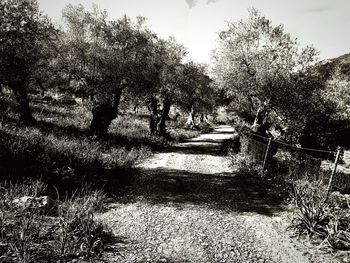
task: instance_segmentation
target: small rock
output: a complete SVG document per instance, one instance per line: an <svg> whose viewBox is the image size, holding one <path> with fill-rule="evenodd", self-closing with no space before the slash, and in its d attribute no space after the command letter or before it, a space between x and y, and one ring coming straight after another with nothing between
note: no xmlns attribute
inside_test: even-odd
<svg viewBox="0 0 350 263"><path fill-rule="evenodd" d="M22 196L24 197L16 198L11 202L16 206L22 208L31 208L50 209L54 205L54 201L50 198L48 196L34 197L26 196Z"/></svg>

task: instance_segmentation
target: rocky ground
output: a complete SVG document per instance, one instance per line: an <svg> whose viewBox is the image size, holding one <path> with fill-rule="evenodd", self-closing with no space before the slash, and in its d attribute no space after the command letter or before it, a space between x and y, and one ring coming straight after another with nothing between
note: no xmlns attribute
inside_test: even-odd
<svg viewBox="0 0 350 263"><path fill-rule="evenodd" d="M234 135L234 128L227 126L219 126L213 132L174 146L166 152L158 153L138 166L140 173L131 188L129 197L111 204L108 211L98 216L113 232L118 239L113 249L119 253L112 252L106 255L109 262L291 262L332 262L333 260L315 249L303 245L290 237L290 232L286 231L289 214L268 185L259 178L253 177L248 174L239 174L231 169L228 161L222 154L222 143Z"/></svg>

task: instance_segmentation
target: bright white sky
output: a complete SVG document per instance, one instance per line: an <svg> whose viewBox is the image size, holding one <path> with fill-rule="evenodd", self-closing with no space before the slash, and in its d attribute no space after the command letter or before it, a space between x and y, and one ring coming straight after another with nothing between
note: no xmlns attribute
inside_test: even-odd
<svg viewBox="0 0 350 263"><path fill-rule="evenodd" d="M61 12L65 5L70 3L74 5L81 3L87 8L91 8L93 3L97 4L100 8L108 11L110 18L118 18L125 14L132 18L141 15L147 17L147 23L148 27L162 37L174 36L177 40L188 48L190 57L198 62L210 63L210 53L214 49L218 32L226 27L226 21L233 21L247 16L248 7L254 7L276 24L284 24L286 31L297 37L301 45L313 45L321 52L320 58L331 58L350 52L350 0L344 0L225 0L55 0L39 0L41 10L56 22L61 24Z"/></svg>

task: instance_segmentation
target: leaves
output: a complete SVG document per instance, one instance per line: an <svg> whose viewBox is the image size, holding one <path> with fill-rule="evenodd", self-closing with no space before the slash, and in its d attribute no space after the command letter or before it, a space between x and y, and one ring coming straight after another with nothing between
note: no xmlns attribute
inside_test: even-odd
<svg viewBox="0 0 350 263"><path fill-rule="evenodd" d="M0 57L2 58L0 62L0 82L5 83L10 83L19 79L28 79L31 73L35 71L37 62L40 61L42 42L48 40L52 27L48 19L41 14L38 9L38 5L36 1L27 1L21 0L17 1L13 0L6 0L0 2Z"/></svg>
<svg viewBox="0 0 350 263"><path fill-rule="evenodd" d="M318 52L312 47L300 49L297 43L284 29L283 25L275 26L255 9L250 9L248 19L236 21L238 22L228 23L228 28L219 34L219 44L214 53L214 79L219 88L240 108L245 110L252 116L264 112L262 120L280 124L289 126L291 120L304 122L308 114L308 110L313 106L309 103L316 89L322 87L318 83L316 78L309 73L308 68L315 60Z"/></svg>

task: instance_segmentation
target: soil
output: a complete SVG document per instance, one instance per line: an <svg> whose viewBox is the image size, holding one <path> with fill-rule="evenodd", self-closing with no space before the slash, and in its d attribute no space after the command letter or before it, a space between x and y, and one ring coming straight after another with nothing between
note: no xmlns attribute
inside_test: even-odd
<svg viewBox="0 0 350 263"><path fill-rule="evenodd" d="M291 237L292 233L288 228L291 213L287 211L275 188L257 176L233 170L227 157L223 156L223 144L235 136L235 129L229 126L218 126L214 131L171 147L164 152L157 153L137 166L138 170L132 185L129 186L127 195L111 203L108 211L98 216L113 232L117 239L113 247L114 251L106 255L108 262L246 262L276 262L280 263L335 262L330 256L322 253L307 243Z"/></svg>

